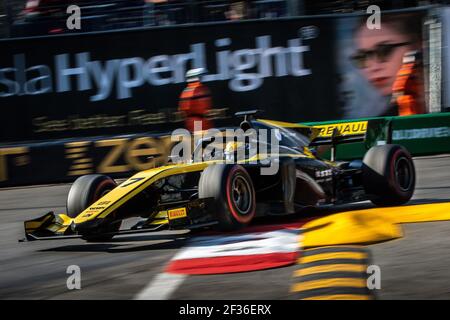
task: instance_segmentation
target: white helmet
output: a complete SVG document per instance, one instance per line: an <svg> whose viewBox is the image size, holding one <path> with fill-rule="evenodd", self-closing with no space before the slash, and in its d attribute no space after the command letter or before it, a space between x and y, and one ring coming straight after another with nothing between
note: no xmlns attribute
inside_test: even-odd
<svg viewBox="0 0 450 320"><path fill-rule="evenodd" d="M191 69L186 72L186 81L189 82L200 81L200 77L207 72L206 71L204 68L194 68L196 69Z"/></svg>

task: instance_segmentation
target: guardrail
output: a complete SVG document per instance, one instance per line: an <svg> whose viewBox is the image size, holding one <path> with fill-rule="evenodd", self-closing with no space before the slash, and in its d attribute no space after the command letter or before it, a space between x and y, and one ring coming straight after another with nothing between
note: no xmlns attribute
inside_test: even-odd
<svg viewBox="0 0 450 320"><path fill-rule="evenodd" d="M359 122L363 120L383 119L387 122L390 122L391 130L391 139L390 143L403 145L414 156L430 155L444 153L450 153L450 113L433 113L435 114L416 115L400 117L369 118L354 120L346 120L302 123L308 125L326 125L353 122ZM342 160L361 159L367 150L366 144L361 142L338 145L336 152L336 160ZM322 156L326 158L330 158L330 152L326 152Z"/></svg>
<svg viewBox="0 0 450 320"><path fill-rule="evenodd" d="M135 134L127 135L55 140L23 144L11 144L0 147L0 187L49 183L69 182L84 174L99 173L107 174L116 178L128 176L138 171L166 164L173 143L169 134ZM381 119L391 123L392 143L403 145L415 156L450 153L450 113L443 113L402 117L395 117L360 119L354 121L359 122L364 120ZM353 143L338 145L336 159L340 160L361 159L367 150L365 141ZM311 125L323 125L351 123L352 119L339 121L313 122L306 124Z"/></svg>
<svg viewBox="0 0 450 320"><path fill-rule="evenodd" d="M16 144L0 147L0 187L66 182L74 181L78 176L95 173L107 174L115 178L127 176L135 172L152 168L166 163L171 149L171 135L139 134L133 135L110 136L48 141L25 144Z"/></svg>

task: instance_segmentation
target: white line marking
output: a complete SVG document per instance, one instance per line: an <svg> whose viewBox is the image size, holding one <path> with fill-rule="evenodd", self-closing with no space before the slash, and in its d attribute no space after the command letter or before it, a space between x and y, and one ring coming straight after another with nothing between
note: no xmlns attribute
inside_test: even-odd
<svg viewBox="0 0 450 320"><path fill-rule="evenodd" d="M161 273L154 278L149 284L134 297L135 300L165 300L169 299L171 295L183 282L188 275L175 274L167 273Z"/></svg>

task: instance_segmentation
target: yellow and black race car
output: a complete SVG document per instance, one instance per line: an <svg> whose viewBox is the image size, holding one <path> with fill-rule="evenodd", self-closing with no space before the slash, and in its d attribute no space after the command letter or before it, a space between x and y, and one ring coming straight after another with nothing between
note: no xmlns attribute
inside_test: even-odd
<svg viewBox="0 0 450 320"><path fill-rule="evenodd" d="M139 172L119 185L110 177L98 174L81 176L72 185L67 198L67 213L56 214L50 212L39 218L25 222L25 232L27 240L41 240L78 237L91 241L106 241L119 234L146 232L166 227L172 229L187 228L192 229L212 226L221 230L234 230L249 224L256 216L290 214L306 207L339 204L370 200L377 205L390 205L406 203L413 195L415 184L415 168L409 152L402 146L389 144L389 125L373 120L318 127L252 118L257 111L247 111L235 114L244 118L239 127L244 131L266 129L276 133L271 141L265 141L264 153L260 149L253 155L246 153L253 142L259 148L262 144L248 139L243 142L231 141L216 149L214 160L193 157L182 163L170 163L164 166ZM334 161L336 145L356 141L365 141L370 147L362 160L344 161ZM127 230L120 230L122 221L132 217L142 217L138 224ZM331 146L331 160L320 159L317 150L323 145ZM210 137L200 139L193 153L204 150L215 140ZM274 174L263 175L260 170L274 165L278 168ZM238 148L243 148L245 157L237 158Z"/></svg>

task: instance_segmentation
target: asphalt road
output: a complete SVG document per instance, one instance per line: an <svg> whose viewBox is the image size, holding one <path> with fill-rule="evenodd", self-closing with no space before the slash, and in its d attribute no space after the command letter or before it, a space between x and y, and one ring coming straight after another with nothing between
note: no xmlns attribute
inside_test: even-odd
<svg viewBox="0 0 450 320"><path fill-rule="evenodd" d="M150 283L157 281L167 263L178 251L189 237L189 233L185 231L166 231L136 236L120 236L107 243L88 244L78 239L18 243L18 239L23 237L23 220L34 218L51 210L64 212L66 196L70 185L58 185L5 189L0 190L0 299L132 299ZM382 275L381 288L377 296L382 299L450 299L450 275L447 270L450 263L450 221L404 225L405 235L403 239L370 246L374 264L380 265ZM222 275L194 276L182 277L165 297L171 299L292 299L289 291L295 266L269 270ZM417 187L412 203L423 203L450 201L450 155L415 159L418 176ZM69 265L78 265L81 269L81 290L68 290L66 284L68 276L66 270ZM341 208L370 207L371 205L364 203ZM320 215L329 213L319 211Z"/></svg>

